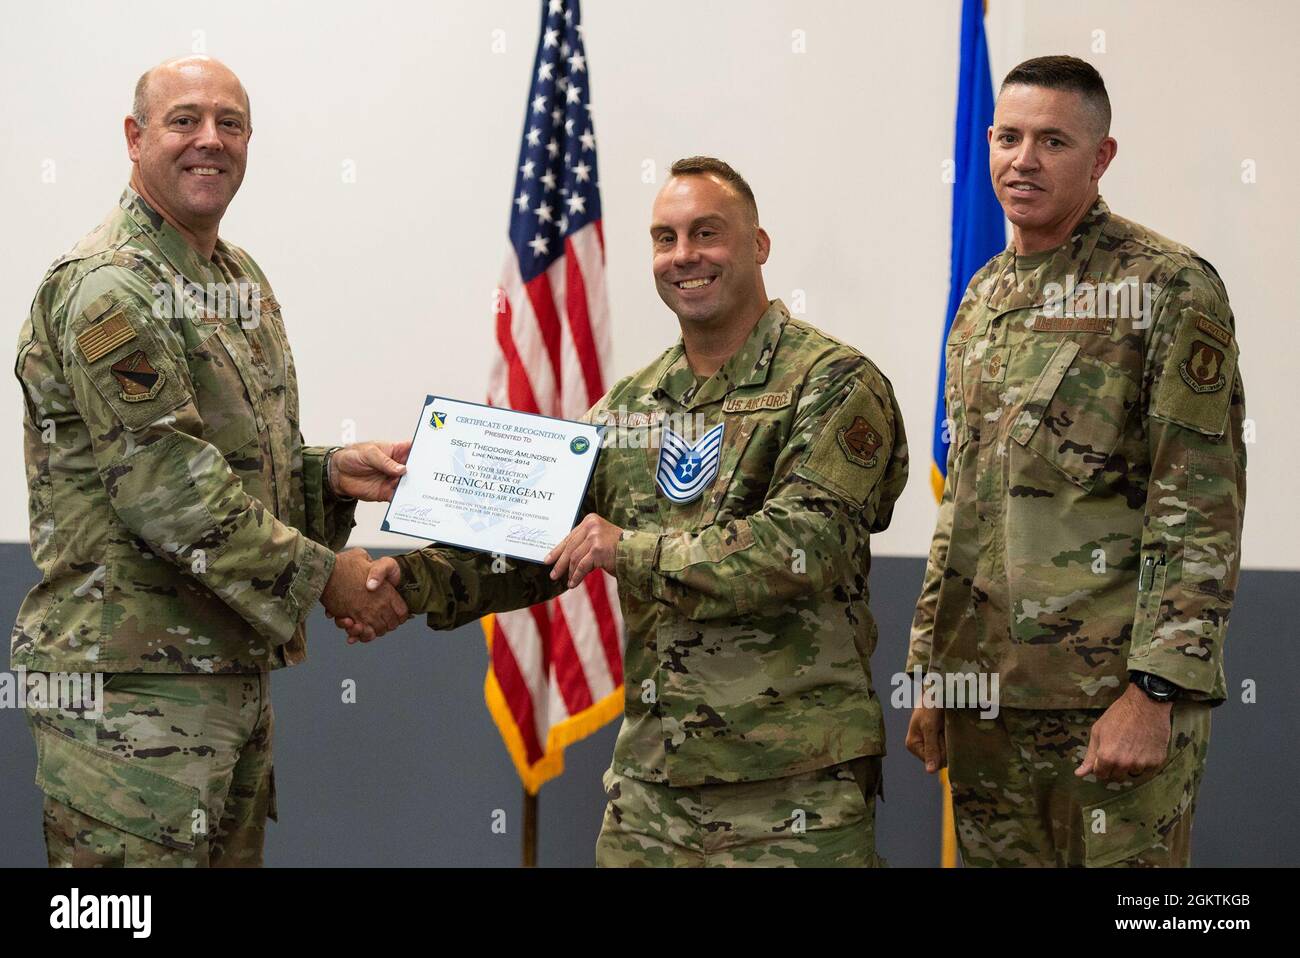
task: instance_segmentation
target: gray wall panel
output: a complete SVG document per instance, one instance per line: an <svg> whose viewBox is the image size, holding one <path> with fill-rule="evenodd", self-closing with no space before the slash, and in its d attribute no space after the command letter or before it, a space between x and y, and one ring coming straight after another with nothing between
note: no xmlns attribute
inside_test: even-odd
<svg viewBox="0 0 1300 958"><path fill-rule="evenodd" d="M402 865L509 866L519 862L522 791L483 702L482 685L487 652L476 624L445 635L431 632L417 619L370 646L347 646L318 611L312 616L309 662L274 675L276 765L281 822L269 831L266 860L272 865ZM1300 584L1300 573L1255 571L1243 574L1228 650L1230 701L1215 711L1210 762L1197 814L1194 861L1200 865L1276 865L1296 863L1300 845L1287 797L1299 774L1291 730L1300 726L1292 693L1300 666L1295 627L1286 611ZM540 859L545 866L589 866L604 804L599 780L611 753L616 724L567 750L565 774L541 790ZM896 866L938 863L938 790L902 746L907 714L885 708L890 753L885 762L885 803L877 809L879 850ZM0 865L43 865L39 793L33 784L34 749L21 712L0 709ZM902 665L908 625L923 566L921 559L880 558L872 574L873 603L882 638L873 660L878 691L888 702L889 676ZM0 617L10 622L25 592L37 579L26 544L0 544ZM1243 679L1258 682L1258 704L1244 705L1238 695ZM341 683L347 678L357 681L357 703L341 703ZM492 833L495 809L506 811L506 835Z"/></svg>

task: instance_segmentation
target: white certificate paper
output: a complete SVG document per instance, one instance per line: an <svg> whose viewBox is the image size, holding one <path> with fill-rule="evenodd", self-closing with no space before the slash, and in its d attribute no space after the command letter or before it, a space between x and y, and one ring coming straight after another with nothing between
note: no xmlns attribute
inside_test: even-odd
<svg viewBox="0 0 1300 958"><path fill-rule="evenodd" d="M381 529L451 545L539 563L573 528L599 452L603 427L433 396L427 396L407 462L407 470L398 485Z"/></svg>

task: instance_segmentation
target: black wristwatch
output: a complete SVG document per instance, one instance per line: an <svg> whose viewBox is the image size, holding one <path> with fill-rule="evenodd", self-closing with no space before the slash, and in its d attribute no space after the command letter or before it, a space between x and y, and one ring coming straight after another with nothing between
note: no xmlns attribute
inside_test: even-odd
<svg viewBox="0 0 1300 958"><path fill-rule="evenodd" d="M1130 681L1135 685L1149 698L1158 703L1167 703L1173 701L1177 696L1180 690L1179 686L1165 679L1150 673L1138 671L1130 671Z"/></svg>

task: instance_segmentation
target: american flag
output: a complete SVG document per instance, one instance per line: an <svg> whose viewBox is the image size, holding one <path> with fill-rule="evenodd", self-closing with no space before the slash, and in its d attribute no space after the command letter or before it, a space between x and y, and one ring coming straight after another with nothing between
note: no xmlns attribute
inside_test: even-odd
<svg viewBox="0 0 1300 958"><path fill-rule="evenodd" d="M496 298L496 334L501 353L493 364L488 399L492 405L576 420L604 395L610 344L595 139L591 115L589 81L578 0L543 0L541 33L532 76L510 218L510 247ZM485 690L489 707L526 788L531 792L563 770L563 748L622 714L622 624L614 579L599 570L553 602L485 619L490 658Z"/></svg>

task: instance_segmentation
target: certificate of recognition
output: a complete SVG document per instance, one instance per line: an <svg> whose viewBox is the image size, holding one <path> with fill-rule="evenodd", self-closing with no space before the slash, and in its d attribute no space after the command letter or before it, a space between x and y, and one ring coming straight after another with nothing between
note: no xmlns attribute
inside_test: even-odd
<svg viewBox="0 0 1300 958"><path fill-rule="evenodd" d="M427 396L407 462L407 470L399 482L381 529L456 546L539 563L573 528L598 455L603 427L434 396Z"/></svg>

